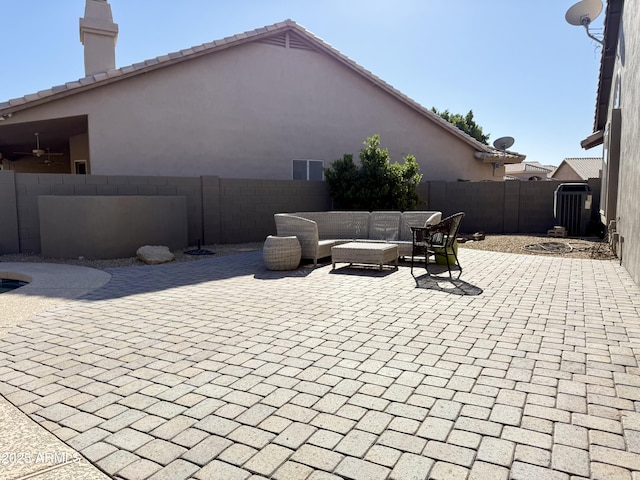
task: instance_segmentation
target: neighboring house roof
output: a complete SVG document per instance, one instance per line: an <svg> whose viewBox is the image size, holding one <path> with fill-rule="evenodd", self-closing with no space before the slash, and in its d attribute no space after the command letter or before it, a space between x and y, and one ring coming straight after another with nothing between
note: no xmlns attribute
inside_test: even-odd
<svg viewBox="0 0 640 480"><path fill-rule="evenodd" d="M537 162L524 162L519 164L505 165L505 173L504 180L519 180L523 181L530 180L548 180L555 167L551 166L545 166Z"/></svg>
<svg viewBox="0 0 640 480"><path fill-rule="evenodd" d="M584 180L588 180L590 178L599 178L602 167L602 158L598 157L590 157L586 158L568 158L564 159L552 177L554 177L556 172L561 171L561 168L566 165L572 169L578 176Z"/></svg>
<svg viewBox="0 0 640 480"><path fill-rule="evenodd" d="M279 23L161 56L135 64L84 77L78 80L0 103L0 120L22 110L53 101L154 70L254 41L263 41L269 43L281 43L288 42L291 47L313 49L329 55L367 79L377 86L474 148L476 157L486 162L502 161L512 163L520 163L526 156L513 152L503 152L478 141L428 109L422 106L356 63L352 60L292 20L286 20Z"/></svg>
<svg viewBox="0 0 640 480"><path fill-rule="evenodd" d="M602 48L602 52L596 101L593 133L581 141L581 147L587 149L603 144L603 135L607 119L608 107L612 85L614 68L616 56L619 31L624 0L608 0L606 9L604 25L604 44Z"/></svg>
<svg viewBox="0 0 640 480"><path fill-rule="evenodd" d="M505 170L508 175L512 175L518 173L538 173L547 174L552 172L555 167L542 166L539 162L524 162L520 164L510 165L505 165Z"/></svg>

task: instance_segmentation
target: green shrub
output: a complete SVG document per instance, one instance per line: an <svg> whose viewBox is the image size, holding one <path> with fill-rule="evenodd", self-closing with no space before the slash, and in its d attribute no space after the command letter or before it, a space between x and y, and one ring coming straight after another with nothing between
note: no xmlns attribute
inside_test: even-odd
<svg viewBox="0 0 640 480"><path fill-rule="evenodd" d="M381 149L380 144L380 136L376 134L369 138L363 143L364 147L360 151L360 166L356 165L351 154L346 154L324 170L331 197L339 208L362 210L414 210L419 204L419 198L416 189L423 175L418 173L419 165L413 155L406 155L403 165L396 162L392 163L387 149Z"/></svg>

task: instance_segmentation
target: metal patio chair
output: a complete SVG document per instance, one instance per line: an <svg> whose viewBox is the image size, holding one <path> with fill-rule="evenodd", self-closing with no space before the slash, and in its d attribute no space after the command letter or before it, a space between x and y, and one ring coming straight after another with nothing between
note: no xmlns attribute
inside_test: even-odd
<svg viewBox="0 0 640 480"><path fill-rule="evenodd" d="M457 279L461 277L462 268L458 259L457 254L454 248L454 243L457 237L461 221L465 214L463 212L459 212L444 219L439 223L435 225L429 225L422 227L411 227L412 233L412 248L411 271L413 276L414 260L415 256L424 256L424 266L430 276L431 274L428 267L429 261L429 257L433 255L435 260L439 257L443 258L448 268L450 279L453 280L451 268L451 255L455 260L455 265L458 265L459 273Z"/></svg>

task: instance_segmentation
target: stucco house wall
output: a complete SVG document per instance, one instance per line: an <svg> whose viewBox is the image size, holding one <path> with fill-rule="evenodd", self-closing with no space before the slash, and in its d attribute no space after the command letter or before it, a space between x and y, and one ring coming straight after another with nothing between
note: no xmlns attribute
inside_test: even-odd
<svg viewBox="0 0 640 480"><path fill-rule="evenodd" d="M640 140L637 135L640 130L640 94L638 88L640 78L640 3L621 0L608 0L606 5L603 41L593 133L582 141L581 145L586 149L602 145L602 190L599 215L601 220L609 229L610 242L621 262L627 269L636 283L640 285Z"/></svg>
<svg viewBox="0 0 640 480"><path fill-rule="evenodd" d="M16 172L74 173L74 161L87 160L87 173L111 175L215 175L228 178L293 179L293 161L320 161L325 168L346 153L357 155L366 138L378 133L395 162L410 154L416 156L425 180L501 180L504 174L503 163L520 163L525 157L517 152L501 152L472 138L388 84L291 20L115 69L111 57L93 66L94 57L105 57L103 48L92 48L92 42L85 41L85 78L0 103L0 153L4 153L3 164ZM114 46L118 30L106 1L86 0L85 19L80 22L81 39L97 32L83 27L97 12L105 18L100 23L105 42ZM33 148L34 132L41 132L42 152L51 147L65 153L57 166L29 153Z"/></svg>
<svg viewBox="0 0 640 480"><path fill-rule="evenodd" d="M405 154L415 155L426 180L498 180L491 165L474 158L475 149L414 110L323 53L301 49L291 49L264 43L253 42L188 61L176 64L22 111L15 117L24 122L80 115L88 115L91 174L162 175L215 175L228 178L292 179L292 159L322 160L325 167L345 153L357 154L367 136L379 133L393 160L400 161Z"/></svg>
<svg viewBox="0 0 640 480"><path fill-rule="evenodd" d="M640 130L640 92L638 88L640 82L640 2L626 1L624 4L618 38L618 42L611 95L609 102L609 118L611 118L611 109L619 107L621 111L620 162L618 182L617 219L617 231L620 236L618 252L623 264L631 274L636 283L640 284L640 140L637 135Z"/></svg>

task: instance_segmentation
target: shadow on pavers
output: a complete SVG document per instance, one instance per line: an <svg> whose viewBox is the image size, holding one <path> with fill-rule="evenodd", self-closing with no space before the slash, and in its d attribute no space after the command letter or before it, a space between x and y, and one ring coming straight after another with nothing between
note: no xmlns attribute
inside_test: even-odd
<svg viewBox="0 0 640 480"><path fill-rule="evenodd" d="M254 279L265 280L272 280L286 278L300 278L305 277L312 273L314 269L313 266L302 265L293 270L269 270L263 266L261 270L254 275Z"/></svg>
<svg viewBox="0 0 640 480"><path fill-rule="evenodd" d="M444 275L439 274L435 275L427 273L419 276L414 276L416 283L416 288L432 290L463 296L477 296L482 294L484 292L481 288L459 279L450 279L445 265L444 271ZM454 272L454 276L458 273Z"/></svg>
<svg viewBox="0 0 640 480"><path fill-rule="evenodd" d="M386 264L382 271L377 265L346 264L348 265L338 266L334 269L330 270L330 274L361 276L365 276L374 278L377 277L386 277L398 271L398 267L387 265Z"/></svg>
<svg viewBox="0 0 640 480"><path fill-rule="evenodd" d="M103 270L111 275L111 281L102 287L82 297L86 301L97 301L116 298L122 298L142 294L161 291L184 286L190 286L238 277L253 275L257 272L265 269L262 260L262 253L258 251L253 251L218 257L213 256L192 262L167 263L158 265L148 265L107 268Z"/></svg>

